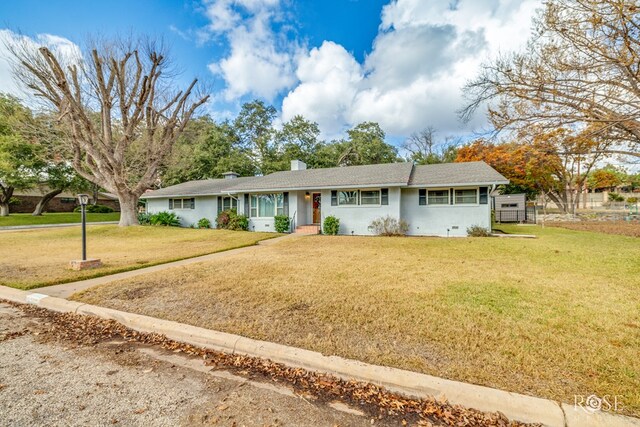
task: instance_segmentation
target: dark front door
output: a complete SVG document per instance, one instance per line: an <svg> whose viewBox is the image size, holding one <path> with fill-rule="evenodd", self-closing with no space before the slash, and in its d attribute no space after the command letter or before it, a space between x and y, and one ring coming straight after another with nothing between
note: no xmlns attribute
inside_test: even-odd
<svg viewBox="0 0 640 427"><path fill-rule="evenodd" d="M313 223L316 224L320 224L321 220L321 194L319 193L313 193L312 197L313 207Z"/></svg>

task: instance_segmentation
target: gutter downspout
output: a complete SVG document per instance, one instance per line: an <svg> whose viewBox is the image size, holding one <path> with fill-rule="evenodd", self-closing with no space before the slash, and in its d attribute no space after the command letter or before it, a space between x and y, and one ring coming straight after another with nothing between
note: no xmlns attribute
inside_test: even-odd
<svg viewBox="0 0 640 427"><path fill-rule="evenodd" d="M490 232L493 232L492 226L493 227L492 215L492 211L495 212L495 201L491 196L491 195L495 190L497 187L497 185L492 183L491 190L487 196L492 199L491 202L490 206L491 206L489 214L490 226Z"/></svg>

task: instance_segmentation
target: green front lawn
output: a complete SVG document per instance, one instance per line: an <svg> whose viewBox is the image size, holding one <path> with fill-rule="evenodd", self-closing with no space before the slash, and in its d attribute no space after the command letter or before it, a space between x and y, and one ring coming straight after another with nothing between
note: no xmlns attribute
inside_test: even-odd
<svg viewBox="0 0 640 427"><path fill-rule="evenodd" d="M30 214L11 214L5 217L0 217L0 227L9 226L41 225L50 224L81 223L81 213L71 213L45 213L40 216L34 216ZM113 213L87 213L87 222L118 221L120 215L118 211Z"/></svg>
<svg viewBox="0 0 640 427"><path fill-rule="evenodd" d="M288 239L249 254L239 253L217 260L134 278L87 290L74 298L78 300L256 338L459 380L573 403L574 395L617 395L626 413L640 415L640 245L637 238L553 228L502 226L507 232L537 234L537 239L497 238L440 238L317 236Z"/></svg>
<svg viewBox="0 0 640 427"><path fill-rule="evenodd" d="M0 232L0 285L26 289L101 276L114 273L255 244L259 241L279 235L274 233L240 232L220 230L146 226L128 227L121 228L116 225L94 225L87 228L88 258L101 258L103 266L99 268L81 271L73 271L68 268L70 260L81 258L81 227L53 228L6 232Z"/></svg>

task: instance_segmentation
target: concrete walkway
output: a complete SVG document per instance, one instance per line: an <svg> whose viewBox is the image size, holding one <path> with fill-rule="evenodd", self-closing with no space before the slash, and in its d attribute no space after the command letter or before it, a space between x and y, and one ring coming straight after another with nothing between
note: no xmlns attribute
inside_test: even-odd
<svg viewBox="0 0 640 427"><path fill-rule="evenodd" d="M265 246L270 246L284 240L304 237L302 235L290 234L284 236L260 241L255 245L241 248L228 250L181 260L138 269L85 280L39 288L38 292L45 295L63 298L67 298L77 292L93 287L118 280L130 278L176 267L223 258L235 254L259 250Z"/></svg>
<svg viewBox="0 0 640 427"><path fill-rule="evenodd" d="M30 225L8 226L4 226L0 227L0 231L10 231L29 230L34 229L55 228L72 227L81 225L81 223L64 223L60 224L46 224ZM103 221L99 222L87 222L87 225L99 225L118 224L118 221Z"/></svg>

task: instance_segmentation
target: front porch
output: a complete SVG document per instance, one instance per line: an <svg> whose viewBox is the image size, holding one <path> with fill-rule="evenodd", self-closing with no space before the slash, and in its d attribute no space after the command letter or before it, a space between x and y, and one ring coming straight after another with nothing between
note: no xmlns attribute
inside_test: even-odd
<svg viewBox="0 0 640 427"><path fill-rule="evenodd" d="M321 229L322 217L322 194L320 190L308 191L301 191L291 192L289 212L291 212L292 224L292 231L296 233L313 234L319 234Z"/></svg>
<svg viewBox="0 0 640 427"><path fill-rule="evenodd" d="M293 232L297 234L320 234L321 230L321 226L319 225L312 224L310 225L298 225Z"/></svg>

